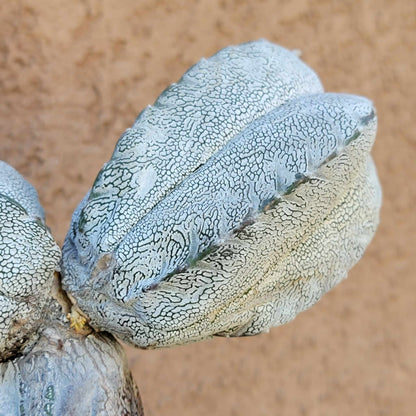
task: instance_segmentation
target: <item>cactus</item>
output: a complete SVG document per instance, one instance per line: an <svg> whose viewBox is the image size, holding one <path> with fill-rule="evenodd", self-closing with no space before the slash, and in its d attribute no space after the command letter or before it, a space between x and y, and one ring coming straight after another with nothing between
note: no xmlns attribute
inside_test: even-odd
<svg viewBox="0 0 416 416"><path fill-rule="evenodd" d="M0 400L12 415L48 408L49 414L70 414L78 403L78 414L118 414L142 414L140 400L120 347L110 333L140 348L168 347L217 336L255 335L294 318L347 276L348 270L361 258L378 225L381 191L370 152L375 138L377 121L372 103L365 98L346 94L324 93L318 76L292 52L263 40L227 48L193 66L178 83L164 90L153 106L146 108L120 138L110 161L104 165L91 189L74 212L58 268L59 250L45 225L43 214L34 190L10 166L0 164L0 202L3 227L0 232L1 299L0 348L2 384ZM75 385L72 398L62 396L63 383ZM47 365L52 369L47 382L38 383ZM97 388L85 393L86 380ZM85 394L82 410L77 394ZM19 186L8 186L9 175ZM104 385L111 385L111 394Z"/></svg>
<svg viewBox="0 0 416 416"><path fill-rule="evenodd" d="M0 309L1 313L0 328L0 367L0 415L70 415L74 414L119 415L142 415L140 397L127 366L122 346L109 334L95 332L85 327L78 333L69 328L69 321L65 315L69 300L59 287L59 280L55 275L60 257L60 250L47 229L43 212L34 189L18 172L4 162L0 162L0 215L1 219L0 236L1 259L0 264Z"/></svg>

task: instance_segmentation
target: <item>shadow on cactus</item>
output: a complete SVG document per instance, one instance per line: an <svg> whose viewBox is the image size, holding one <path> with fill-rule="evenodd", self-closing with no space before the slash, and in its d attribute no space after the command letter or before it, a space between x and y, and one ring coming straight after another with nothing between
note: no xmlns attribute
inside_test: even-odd
<svg viewBox="0 0 416 416"><path fill-rule="evenodd" d="M125 360L124 352L112 335L143 349L179 345L212 337L254 335L287 322L319 300L322 295L347 276L348 270L359 260L378 227L381 191L370 153L375 137L377 120L372 103L365 98L346 94L325 93L317 75L292 52L262 40L224 49L190 68L178 83L167 88L151 107L146 108L119 140L110 161L100 171L92 188L75 211L61 254L48 229L34 189L10 165L0 163L0 312L0 376L0 408L8 415L45 414L142 414L140 399Z"/></svg>

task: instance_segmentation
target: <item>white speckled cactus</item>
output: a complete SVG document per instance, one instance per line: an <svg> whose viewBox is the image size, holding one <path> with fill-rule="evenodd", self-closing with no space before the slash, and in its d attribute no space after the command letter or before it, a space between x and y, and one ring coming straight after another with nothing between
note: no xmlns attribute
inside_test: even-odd
<svg viewBox="0 0 416 416"><path fill-rule="evenodd" d="M45 225L44 212L39 203L35 189L14 169L0 160L0 246L1 250L0 265L0 362L21 351L31 339L45 318L48 300L53 280L53 275L60 259L60 250Z"/></svg>
<svg viewBox="0 0 416 416"><path fill-rule="evenodd" d="M144 348L169 346L205 339L214 335L236 336L257 334L288 321L310 306L342 279L362 255L377 227L381 196L380 187L370 153L376 132L376 116L371 102L359 96L324 93L318 76L293 53L264 40L225 49L193 66L180 81L164 91L153 106L144 110L119 140L111 159L100 172L92 188L76 210L64 245L61 263L62 285L71 300L73 313L81 314L96 331L108 331L128 342ZM27 205L0 186L2 213L0 273L1 280L0 358L9 360L3 367L38 353L40 343L53 344L57 337L87 346L83 337L66 330L64 317L44 319L44 311L50 310L49 289L60 253L43 223L43 215L31 188L21 182L31 203ZM9 403L45 403L16 388L18 375L12 376L2 369L4 389L0 391L0 405L5 391L14 390ZM89 348L104 354L98 344L108 346L110 357L100 359L104 366L116 362L120 352L114 340L95 333L88 335L95 344ZM129 399L117 407L121 410L133 405L134 388L123 366L111 385L129 393ZM39 361L39 372L49 363L55 369L60 365L51 354ZM38 390L35 378L28 377L27 392ZM13 364L14 374L24 373L24 367ZM62 397L54 401L56 409L70 409L69 405L60 408ZM120 414L103 408L93 414ZM59 370L65 373L66 381L72 378L71 370ZM67 362L77 355L68 348ZM59 383L54 387L55 397L59 397ZM0 176L3 183L8 183L7 175ZM32 302L33 293L41 302ZM22 358L10 360L18 352Z"/></svg>
<svg viewBox="0 0 416 416"><path fill-rule="evenodd" d="M68 321L53 296L65 305L65 295L54 287L54 276L60 257L60 251L45 225L43 212L34 189L18 172L4 162L0 162L0 314L0 362L0 385L0 416L29 415L142 415L140 398L131 377L122 348L110 334L86 333L80 335L68 328Z"/></svg>

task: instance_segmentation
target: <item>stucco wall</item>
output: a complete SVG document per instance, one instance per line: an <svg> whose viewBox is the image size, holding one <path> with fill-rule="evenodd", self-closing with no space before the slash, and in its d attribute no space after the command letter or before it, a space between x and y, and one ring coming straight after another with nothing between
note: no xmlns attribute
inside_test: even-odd
<svg viewBox="0 0 416 416"><path fill-rule="evenodd" d="M373 153L383 186L384 200L381 225L371 246L347 279L310 310L289 324L257 337L240 339L218 339L169 350L145 351L127 349L148 416L165 415L415 415L416 343L415 333L416 303L415 206L416 202L415 77L416 2L410 1L371 0L367 1L292 0L222 1L136 1L73 1L39 0L34 1L2 1L0 12L0 158L15 166L36 186L47 213L48 223L58 241L62 244L74 208L91 185L99 169L110 156L116 140L143 107L152 102L169 83L176 81L187 68L203 56L208 56L226 45L264 37L289 48L302 49L304 60L316 70L328 91L356 93L370 97L376 104L379 117L379 133Z"/></svg>

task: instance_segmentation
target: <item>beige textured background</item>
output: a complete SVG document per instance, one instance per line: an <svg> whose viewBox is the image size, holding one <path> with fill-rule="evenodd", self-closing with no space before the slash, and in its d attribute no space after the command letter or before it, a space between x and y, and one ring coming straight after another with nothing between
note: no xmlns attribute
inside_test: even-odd
<svg viewBox="0 0 416 416"><path fill-rule="evenodd" d="M416 203L415 78L416 2L380 0L368 1L290 0L224 1L136 1L64 1L58 0L16 1L3 0L0 5L0 158L15 166L36 186L55 237L62 243L74 208L91 185L99 169L110 156L116 140L144 106L152 102L169 83L176 81L191 64L227 45L263 37L287 47L302 49L304 60L316 70L328 91L342 91L364 95L374 100L379 114L379 135L373 152L383 186L384 200L381 225L375 239L362 260L351 272L348 278L310 310L289 324L257 337L240 339L216 339L175 349L151 351L128 349L129 359L148 415L416 415L416 296L415 207Z"/></svg>

